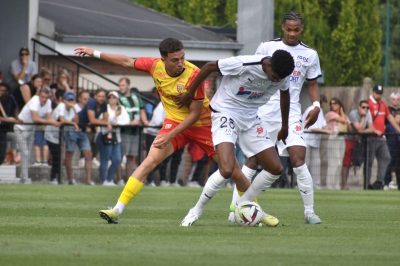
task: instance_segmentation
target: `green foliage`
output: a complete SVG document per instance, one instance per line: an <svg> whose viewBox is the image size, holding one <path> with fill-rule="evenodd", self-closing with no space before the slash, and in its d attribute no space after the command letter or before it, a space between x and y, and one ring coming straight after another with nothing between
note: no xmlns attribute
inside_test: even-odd
<svg viewBox="0 0 400 266"><path fill-rule="evenodd" d="M235 28L236 18L237 0L193 0L189 1L179 0L131 0L132 1L162 12L186 21L193 24L215 26L224 26L228 25Z"/></svg>
<svg viewBox="0 0 400 266"><path fill-rule="evenodd" d="M399 194L395 191L316 191L316 208L323 221L321 225L304 225L302 200L296 189L270 190L259 196L259 201L265 210L279 217L282 224L275 228L262 227L248 228L226 223L227 213L232 193L229 189L222 189L207 206L201 219L191 228L181 228L178 223L198 198L202 189L184 188L144 188L142 192L127 208L118 225L109 225L98 217L98 209L114 204L122 188L118 187L29 185L0 185L0 265L142 265L171 265L175 266L186 265L196 266L211 265L349 265L398 265L400 258L398 247L400 231Z"/></svg>
<svg viewBox="0 0 400 266"><path fill-rule="evenodd" d="M276 38L281 35L281 19L284 13L293 10L301 13L304 18L305 29L302 39L305 43L318 51L322 68L324 73L325 85L360 85L362 80L366 75L377 81L382 80L383 51L382 40L382 26L384 29L385 6L386 0L372 0L368 1L350 0L280 0L275 2L275 20L274 25ZM236 26L237 0L193 0L189 1L179 0L130 0L195 24L217 26ZM400 42L400 29L398 23L400 15L400 1L391 0L392 17L391 22L391 59L390 80L392 84L400 84L400 75L397 67L400 63L400 53L398 49L394 49L395 45Z"/></svg>

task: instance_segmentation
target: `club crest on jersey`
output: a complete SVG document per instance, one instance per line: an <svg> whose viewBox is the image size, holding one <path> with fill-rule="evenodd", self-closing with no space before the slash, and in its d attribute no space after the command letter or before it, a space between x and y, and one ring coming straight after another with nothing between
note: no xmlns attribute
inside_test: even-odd
<svg viewBox="0 0 400 266"><path fill-rule="evenodd" d="M293 129L293 133L298 135L302 134L302 125L298 123L294 125Z"/></svg>
<svg viewBox="0 0 400 266"><path fill-rule="evenodd" d="M296 61L295 64L296 67L299 68L302 66L301 62L300 61Z"/></svg>
<svg viewBox="0 0 400 266"><path fill-rule="evenodd" d="M182 84L178 84L177 87L177 91L180 93L182 93L184 88L184 85Z"/></svg>
<svg viewBox="0 0 400 266"><path fill-rule="evenodd" d="M262 135L264 131L263 127L261 126L257 126L256 128L256 132L258 136Z"/></svg>

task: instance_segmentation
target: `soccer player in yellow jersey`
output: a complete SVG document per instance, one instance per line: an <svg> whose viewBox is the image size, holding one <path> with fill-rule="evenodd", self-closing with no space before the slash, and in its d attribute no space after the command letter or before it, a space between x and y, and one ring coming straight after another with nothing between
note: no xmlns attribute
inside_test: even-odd
<svg viewBox="0 0 400 266"><path fill-rule="evenodd" d="M134 59L127 56L99 52L88 47L79 47L75 49L75 53L80 56L92 56L102 60L149 73L152 77L159 93L166 113L166 118L160 131L153 143L148 155L140 165L134 171L130 177L113 209L100 211L100 217L104 219L109 223L118 223L118 219L128 203L140 192L149 173L157 167L161 162L175 151L185 146L189 141L197 143L211 157L217 159L212 142L211 129L211 121L209 105L209 101L204 92L204 84L197 90L189 107L179 107L175 102L177 96L187 92L187 89L199 72L196 66L185 60L185 54L183 45L178 39L169 38L162 40L159 46L161 58L151 58L141 57ZM245 191L250 184L241 171L237 162L232 174L239 191ZM214 181L209 189L210 194L225 184L225 180L231 176L224 176L218 170L209 177Z"/></svg>

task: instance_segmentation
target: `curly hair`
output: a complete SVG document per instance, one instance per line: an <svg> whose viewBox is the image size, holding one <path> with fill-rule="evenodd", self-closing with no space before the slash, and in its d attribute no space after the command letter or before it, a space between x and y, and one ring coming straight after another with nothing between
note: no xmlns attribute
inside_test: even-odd
<svg viewBox="0 0 400 266"><path fill-rule="evenodd" d="M271 62L272 70L282 79L286 77L292 73L294 69L294 60L291 54L288 52L284 50L276 50L273 54L271 58Z"/></svg>

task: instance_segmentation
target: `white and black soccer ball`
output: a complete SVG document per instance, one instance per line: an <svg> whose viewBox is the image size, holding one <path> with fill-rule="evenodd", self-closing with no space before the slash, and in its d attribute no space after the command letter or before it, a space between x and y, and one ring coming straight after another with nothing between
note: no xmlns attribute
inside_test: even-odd
<svg viewBox="0 0 400 266"><path fill-rule="evenodd" d="M258 226L264 214L264 213L260 205L254 202L250 201L246 201L242 202L236 207L235 212L235 222L243 226Z"/></svg>

